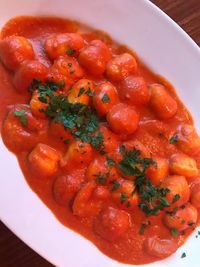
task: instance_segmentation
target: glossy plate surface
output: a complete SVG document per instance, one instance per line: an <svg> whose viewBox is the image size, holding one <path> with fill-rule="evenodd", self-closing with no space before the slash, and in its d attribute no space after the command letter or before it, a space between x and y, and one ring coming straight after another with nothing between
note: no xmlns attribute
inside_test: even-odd
<svg viewBox="0 0 200 267"><path fill-rule="evenodd" d="M108 32L114 40L127 45L135 51L139 56L151 69L165 77L174 85L180 97L191 112L194 118L197 129L200 130L200 49L172 20L147 0L49 0L36 0L32 1L22 0L0 0L0 28L9 18L20 15L52 15L75 19L92 27ZM8 151L0 138L0 219L19 237L32 248L55 265L61 267L128 267L133 265L124 265L113 260L102 254L92 243L60 224L51 212L30 189L21 173L15 156ZM195 238L195 234L170 258L145 266L152 267L190 267L199 267L199 254L200 238ZM181 259L182 252L186 252L187 258Z"/></svg>

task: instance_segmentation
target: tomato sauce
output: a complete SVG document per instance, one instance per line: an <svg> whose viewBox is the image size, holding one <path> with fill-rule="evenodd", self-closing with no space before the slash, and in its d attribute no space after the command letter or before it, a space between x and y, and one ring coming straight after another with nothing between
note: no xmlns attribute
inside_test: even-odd
<svg viewBox="0 0 200 267"><path fill-rule="evenodd" d="M59 220L63 224L91 241L106 255L120 262L132 264L143 264L153 262L168 256L184 243L197 224L197 219L182 231L177 232L176 227L167 227L162 218L166 212L167 208L162 209L156 216L149 216L136 205L129 211L129 207L122 205L123 200L117 202L114 195L105 198L104 204L99 200L98 210L91 216L82 216L77 207L78 198L81 188L67 201L67 205L60 205L56 199L54 190L56 177L75 174L80 183L81 187L88 183L86 176L88 170L87 153L83 158L84 163L78 169L76 158L70 162L70 169L59 167L55 173L49 177L43 177L37 169L38 163L34 160L34 170L31 164L35 158L35 154L31 154L36 144L41 143L49 146L53 149L47 156L54 164L54 159L61 156L64 167L69 157L74 155L64 156L70 145L63 142L64 138L56 138L51 132L48 118L39 118L39 123L34 122L30 127L34 128L33 135L35 139L30 141L28 135L20 137L27 143L28 149L17 145L13 148L10 147L10 134L4 128L5 117L14 104L30 104L31 93L27 90L21 93L16 90L13 84L13 78L15 71L8 71L1 63L0 70L1 89L0 94L0 126L2 130L2 137L5 144L17 157L27 183L31 188ZM135 54L126 47L115 44L109 36L102 32L88 29L76 22L58 18L26 17L19 17L11 20L1 29L1 40L13 35L26 37L32 45L35 55L35 59L41 63L48 69L52 66L53 60L47 56L44 47L45 41L51 34L70 33L79 33L84 39L87 44L96 39L102 40L110 49L112 56L117 56L124 53L130 53L137 60L137 75L143 78L148 86L155 84L161 84L176 104L177 109L174 115L169 118L165 119L159 117L162 112L153 99L154 85L152 89L151 104L134 105L130 104L131 99L123 99L122 104L135 107L139 121L136 130L128 134L121 132L117 133L116 141L119 146L136 139L142 146L147 153L149 158L162 158L166 159L167 164L171 164L169 174L184 176L184 167L177 166L171 158L172 155L182 152L186 153L178 144L176 130L183 125L193 125L192 117L178 97L172 85L163 78L155 74L139 60ZM108 210L103 214L109 218L104 223L100 213L109 206L117 210L123 211L120 218L127 226L127 217L131 223L121 236L119 226L112 226L117 229L115 234L111 229L110 241L103 237L110 228L102 229L100 225L106 225L110 218ZM166 254L153 248L153 253L149 244L150 238L156 236L164 240L168 240L177 246L174 250ZM106 75L95 75L86 69L83 62L84 79L92 80L95 88L104 82L109 80ZM188 187L192 193L192 185L198 182L198 168L200 167L199 152L191 156L197 163L195 175L187 176ZM119 153L115 153L115 149L111 149L106 155L99 155L99 151L93 151L92 158L99 158L108 156L117 162ZM109 119L102 118L103 123L109 130L118 126L113 121L113 117L108 109ZM124 90L123 81L112 81L111 83L120 90ZM46 157L45 147L39 147L37 151ZM38 138L35 128L41 125L42 130ZM120 172L117 177L132 181ZM194 134L195 142L194 148L198 142L198 137ZM102 183L99 190L104 190L106 186ZM113 100L113 95L109 95L109 90L106 96ZM15 112L14 120L19 116L23 116ZM108 138L108 142L112 147L112 140ZM52 164L49 173L54 171ZM23 107L24 113L28 107ZM119 183L112 183L120 187ZM190 198L191 203L196 202ZM90 210L94 208L91 204ZM172 228L175 233L173 237ZM27 122L30 117L26 117ZM52 157L48 155L52 152ZM157 174L153 174L154 179ZM181 194L176 198L181 198ZM196 208L200 208L197 203ZM114 237L119 234L119 238ZM116 93L114 88L112 92Z"/></svg>

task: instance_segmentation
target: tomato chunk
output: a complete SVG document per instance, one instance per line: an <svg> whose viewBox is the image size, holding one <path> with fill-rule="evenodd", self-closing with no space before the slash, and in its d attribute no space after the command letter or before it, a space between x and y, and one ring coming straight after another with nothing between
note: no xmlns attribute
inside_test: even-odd
<svg viewBox="0 0 200 267"><path fill-rule="evenodd" d="M102 75L105 71L107 62L108 62L111 57L111 53L110 53L109 49L106 44L99 40L93 40L88 46L82 49L82 51L81 51L78 59L80 64L85 68L87 69L87 71L94 75Z"/></svg>
<svg viewBox="0 0 200 267"><path fill-rule="evenodd" d="M176 143L179 149L183 152L191 156L193 156L197 154L200 150L200 138L196 132L196 131L193 125L185 124L184 125L180 125L177 130L177 143Z"/></svg>
<svg viewBox="0 0 200 267"><path fill-rule="evenodd" d="M119 145L119 139L117 135L108 129L108 127L102 125L99 127L99 131L102 133L103 137L103 145L102 149L107 153L114 151Z"/></svg>
<svg viewBox="0 0 200 267"><path fill-rule="evenodd" d="M150 87L151 94L150 101L150 105L152 109L155 113L158 118L163 119L168 119L173 117L176 113L178 108L177 103L170 95L167 91L165 87L159 84L152 84Z"/></svg>
<svg viewBox="0 0 200 267"><path fill-rule="evenodd" d="M137 113L134 108L125 104L121 103L118 104L113 106L110 110L107 115L107 120L111 128L115 133L122 134L128 134L126 135L133 134L136 130L138 126L139 118L139 117Z"/></svg>
<svg viewBox="0 0 200 267"><path fill-rule="evenodd" d="M55 174L57 172L58 168L58 162L60 159L60 153L56 150L48 145L39 143L36 146L31 152L28 157L28 158L30 165L34 172L38 173L39 175L46 176L51 176Z"/></svg>
<svg viewBox="0 0 200 267"><path fill-rule="evenodd" d="M61 161L61 166L67 169L77 168L77 166L82 166L87 165L91 162L93 155L93 150L90 144L83 142L79 140L75 140L70 143L67 151Z"/></svg>
<svg viewBox="0 0 200 267"><path fill-rule="evenodd" d="M5 143L8 148L13 151L20 151L29 150L46 137L48 128L48 121L44 120L34 117L28 105L19 104L13 106L8 113L3 123L2 132L2 136Z"/></svg>
<svg viewBox="0 0 200 267"><path fill-rule="evenodd" d="M155 166L151 165L147 170L146 173L148 178L150 178L151 182L155 185L159 185L163 180L163 179L167 177L169 172L169 164L167 159L157 157L153 159L156 162L157 166Z"/></svg>
<svg viewBox="0 0 200 267"><path fill-rule="evenodd" d="M97 157L92 161L88 167L86 174L88 180L95 180L97 183L105 185L106 184L110 184L110 182L114 181L120 178L117 172L115 167L113 165L109 164L109 158L108 158L105 156L101 157L100 155L99 157Z"/></svg>
<svg viewBox="0 0 200 267"><path fill-rule="evenodd" d="M131 219L129 214L125 211L121 210L111 207L106 207L100 214L98 218L95 222L94 227L95 232L101 236L103 238L109 241L114 241L121 237L130 227L131 225Z"/></svg>
<svg viewBox="0 0 200 267"><path fill-rule="evenodd" d="M51 68L48 75L48 80L52 80L56 82L60 82L64 80L66 85L72 85L84 76L84 71L75 58L72 58L68 56L60 56L59 58L54 61L54 63ZM67 89L69 89L69 86L68 87Z"/></svg>
<svg viewBox="0 0 200 267"><path fill-rule="evenodd" d="M150 92L144 79L140 76L129 76L122 80L118 87L120 89L118 90L120 98L124 101L125 101L131 105L145 105L149 102L150 96Z"/></svg>
<svg viewBox="0 0 200 267"><path fill-rule="evenodd" d="M14 80L13 80L15 87L19 92L23 92L27 91L33 80L34 79L41 81L43 81L46 79L48 72L48 68L37 60L33 60L31 61L27 61L21 64L21 65L16 72L14 76Z"/></svg>
<svg viewBox="0 0 200 267"><path fill-rule="evenodd" d="M96 196L95 191L97 188L98 187L96 183L92 181L83 186L77 194L72 207L74 215L76 215L80 217L84 217L93 216L97 215L100 211L102 207L103 203L103 200L100 198L99 200Z"/></svg>
<svg viewBox="0 0 200 267"><path fill-rule="evenodd" d="M64 33L62 34L54 34L48 37L45 42L45 49L49 57L49 58L53 60L58 58L59 56L63 56L67 54L69 56L77 56L80 49L84 47L84 40L80 34L74 33Z"/></svg>
<svg viewBox="0 0 200 267"><path fill-rule="evenodd" d="M77 82L76 82L68 93L68 101L71 103L80 103L86 105L88 105L90 101L90 98L93 94L94 89L93 82L90 80L86 79L82 79Z"/></svg>
<svg viewBox="0 0 200 267"><path fill-rule="evenodd" d="M189 203L188 203L182 207L179 208L178 211L174 212L176 214L168 214L166 213L164 217L164 222L167 227L171 229L176 229L180 231L184 230L190 227L194 227L197 221L198 215L197 209Z"/></svg>
<svg viewBox="0 0 200 267"><path fill-rule="evenodd" d="M127 53L122 53L124 54L118 55L114 58L111 59L108 63L106 69L106 74L108 78L114 81L120 81L125 78L131 74L135 74L137 71L137 64L136 60L131 54Z"/></svg>
<svg viewBox="0 0 200 267"><path fill-rule="evenodd" d="M162 188L167 188L171 191L167 193L166 198L170 204L171 206L169 207L180 206L188 202L190 195L190 193L189 186L185 177L181 176L173 175L175 176L169 176L163 180L162 184L161 185Z"/></svg>
<svg viewBox="0 0 200 267"><path fill-rule="evenodd" d="M31 98L30 105L31 110L34 116L38 117L39 118L43 118L43 119L47 118L44 112L41 112L41 110L46 110L46 109L48 105L47 103L44 103L39 100L40 95L38 91L34 91Z"/></svg>
<svg viewBox="0 0 200 267"><path fill-rule="evenodd" d="M55 122L57 121L53 120L50 125L50 132L54 137L59 138L64 141L68 142L72 140L72 136L69 130L70 129L65 129L64 125L60 122Z"/></svg>
<svg viewBox="0 0 200 267"><path fill-rule="evenodd" d="M144 243L144 248L147 253L158 258L164 258L169 256L175 252L178 248L178 246L175 240L167 239L163 239L157 236L153 236L146 239Z"/></svg>
<svg viewBox="0 0 200 267"><path fill-rule="evenodd" d="M71 173L66 175L58 176L55 180L53 186L53 191L54 197L57 203L61 205L66 206L70 200L71 201L74 198L76 194L79 190L81 187L82 182L83 184L84 179L84 175L79 171L75 171Z"/></svg>
<svg viewBox="0 0 200 267"><path fill-rule="evenodd" d="M0 41L0 58L3 63L7 68L11 70L15 70L19 67L22 62L26 60L30 60L34 59L35 55L31 44L25 37L21 36L10 36Z"/></svg>
<svg viewBox="0 0 200 267"><path fill-rule="evenodd" d="M190 200L193 206L197 208L200 208L200 180L198 177L191 186L191 198Z"/></svg>
<svg viewBox="0 0 200 267"><path fill-rule="evenodd" d="M137 192L133 181L122 179L120 179L120 180L112 182L110 187L112 192L111 195L113 199L121 209L124 209L131 210L138 206L139 202L139 197Z"/></svg>
<svg viewBox="0 0 200 267"><path fill-rule="evenodd" d="M102 116L106 115L111 108L118 102L118 94L116 89L112 84L108 82L104 82L96 87L93 99L93 103L95 108L100 116Z"/></svg>
<svg viewBox="0 0 200 267"><path fill-rule="evenodd" d="M184 154L178 153L177 154L173 154L170 159L169 164L170 172L174 174L186 176L184 177L195 177L197 176L199 172L197 166L196 161L192 158Z"/></svg>

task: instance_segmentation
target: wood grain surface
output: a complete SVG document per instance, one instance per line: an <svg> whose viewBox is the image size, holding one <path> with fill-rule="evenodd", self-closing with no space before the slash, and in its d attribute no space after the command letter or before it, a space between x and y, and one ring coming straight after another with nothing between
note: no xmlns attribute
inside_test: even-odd
<svg viewBox="0 0 200 267"><path fill-rule="evenodd" d="M53 266L41 257L31 249L27 246L19 239L6 227L0 222L0 267L49 267ZM151 0L165 12L184 29L200 47L200 0ZM70 267L69 265L65 267Z"/></svg>

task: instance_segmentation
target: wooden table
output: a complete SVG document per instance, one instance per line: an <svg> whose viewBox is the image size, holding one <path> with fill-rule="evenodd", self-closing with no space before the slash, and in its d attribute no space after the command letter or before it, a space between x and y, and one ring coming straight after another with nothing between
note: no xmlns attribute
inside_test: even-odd
<svg viewBox="0 0 200 267"><path fill-rule="evenodd" d="M48 267L53 266L28 247L0 222L0 267ZM152 2L156 4L181 26L193 39L200 47L200 0L152 0Z"/></svg>

